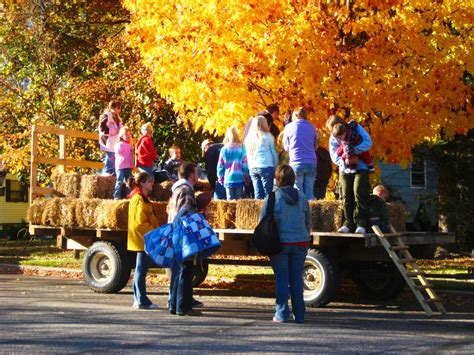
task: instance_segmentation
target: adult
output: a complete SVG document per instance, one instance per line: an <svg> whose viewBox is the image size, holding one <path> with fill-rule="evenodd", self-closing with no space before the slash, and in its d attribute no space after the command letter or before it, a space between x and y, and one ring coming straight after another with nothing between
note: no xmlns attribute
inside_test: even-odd
<svg viewBox="0 0 474 355"><path fill-rule="evenodd" d="M276 126L275 122L278 122L279 116L279 106L275 103L273 103L268 106L267 106L266 110L271 116L271 120L267 119L270 133L273 135L275 140L277 139L280 133L280 129Z"/></svg>
<svg viewBox="0 0 474 355"><path fill-rule="evenodd" d="M316 155L317 139L317 133L316 129L307 119L307 113L303 106L293 111L292 121L284 127L283 144L284 148L289 154L289 164L294 170L296 177L296 187L305 194L309 200L314 199L313 191L317 165Z"/></svg>
<svg viewBox="0 0 474 355"><path fill-rule="evenodd" d="M276 183L278 188L275 192L274 214L282 245L282 249L280 253L270 256L270 262L275 275L276 304L273 322L287 322L290 315L287 298L291 297L292 311L296 323L304 323L305 307L303 293L303 281L302 277L305 260L310 241L311 217L307 198L304 194L293 187L295 180L295 175L291 167L287 165L279 165L276 170ZM260 219L264 216L268 207L268 198L266 198L261 212Z"/></svg>
<svg viewBox="0 0 474 355"><path fill-rule="evenodd" d="M137 309L157 309L158 307L148 298L146 290L146 277L150 262L148 255L144 251L144 234L158 227L158 221L154 214L152 205L148 199L149 194L153 188L153 177L145 172L141 172L129 183L134 187L129 197L130 199L128 221L128 228L127 249L136 252L136 265L133 280L133 294L134 300L133 307Z"/></svg>
<svg viewBox="0 0 474 355"><path fill-rule="evenodd" d="M122 126L122 120L120 116L122 108L122 102L118 100L111 100L108 105L108 107L100 119L99 126L99 145L101 150L105 153L104 162L104 167L102 173L105 175L115 175L115 158L114 147L118 140L118 136L120 129Z"/></svg>
<svg viewBox="0 0 474 355"><path fill-rule="evenodd" d="M314 186L314 195L317 200L325 199L327 187L332 173L332 163L330 155L328 151L323 146L318 146L316 151L317 161L317 171Z"/></svg>
<svg viewBox="0 0 474 355"><path fill-rule="evenodd" d="M210 185L214 192L214 199L221 199L226 200L226 195L225 189L218 181L217 172L217 168L219 157L220 151L224 145L223 143L214 143L211 139L207 139L202 142L201 146L203 158L204 158L206 173Z"/></svg>
<svg viewBox="0 0 474 355"><path fill-rule="evenodd" d="M370 192L369 173L369 166L355 155L348 159L344 159L338 152L338 148L343 143L331 134L329 141L329 150L332 161L339 167L339 176L341 188L341 197L343 202L344 216L345 220L343 226L339 228L339 232L344 233L352 232L365 234L366 230L369 210L369 196ZM369 150L372 145L372 141L369 135L361 125L357 125L357 131L362 137L360 144L354 147L354 153L357 154ZM330 133L336 124L347 124L343 119L336 115L331 115L326 123L326 127ZM351 165L355 165L356 173L346 173L346 168Z"/></svg>
<svg viewBox="0 0 474 355"><path fill-rule="evenodd" d="M256 116L252 121L251 127L244 144L246 149L249 169L256 199L264 199L269 193L273 191L273 184L275 168L278 164L278 155L275 148L274 138L270 132L266 118L262 116Z"/></svg>
<svg viewBox="0 0 474 355"><path fill-rule="evenodd" d="M141 130L142 136L137 140L136 147L136 165L139 171L148 173L149 175L153 175L153 163L158 157L157 153L154 146L152 138L153 132L153 128L151 123L147 122L141 126Z"/></svg>
<svg viewBox="0 0 474 355"><path fill-rule="evenodd" d="M187 315L199 315L199 312L193 311L193 292L192 281L194 274L194 265L192 260L179 261L175 260L171 269L171 277L169 297L169 313L182 316ZM178 212L184 210L184 214L193 213L197 212L197 205L194 190L194 186L198 180L198 170L195 164L185 162L179 166L178 174L180 179L172 186L172 194L168 207L168 222L172 223Z"/></svg>
<svg viewBox="0 0 474 355"><path fill-rule="evenodd" d="M236 127L231 126L227 131L223 142L224 144L220 152L217 168L218 181L225 187L227 198L229 200L236 200L242 198L244 190L244 186L250 182L246 151L244 146L240 141Z"/></svg>

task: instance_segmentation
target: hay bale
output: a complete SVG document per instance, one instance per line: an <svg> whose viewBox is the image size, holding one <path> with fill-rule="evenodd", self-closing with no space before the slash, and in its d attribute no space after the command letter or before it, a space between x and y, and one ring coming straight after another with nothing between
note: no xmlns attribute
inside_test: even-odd
<svg viewBox="0 0 474 355"><path fill-rule="evenodd" d="M336 231L341 226L342 222L342 205L340 201L318 200L309 200L309 206L312 219L312 231L325 232L332 232Z"/></svg>
<svg viewBox="0 0 474 355"><path fill-rule="evenodd" d="M77 224L75 216L75 211L77 199L67 198L60 198L58 204L60 211L60 226L68 228L72 228L77 227Z"/></svg>
<svg viewBox="0 0 474 355"><path fill-rule="evenodd" d="M44 201L44 206L42 215L41 220L41 225L54 226L61 226L61 207L60 205L62 198L52 198Z"/></svg>
<svg viewBox="0 0 474 355"><path fill-rule="evenodd" d="M194 185L194 190L197 191L212 191L212 189L210 183L206 180L199 179L195 186Z"/></svg>
<svg viewBox="0 0 474 355"><path fill-rule="evenodd" d="M55 190L53 194L59 197L76 198L80 197L81 183L81 179L82 175L74 173L60 173L62 174L57 174L53 176L53 185Z"/></svg>
<svg viewBox="0 0 474 355"><path fill-rule="evenodd" d="M258 225L260 214L263 204L263 200L249 199L241 199L236 201L236 206L235 227L238 229L254 229Z"/></svg>
<svg viewBox="0 0 474 355"><path fill-rule="evenodd" d="M129 200L103 200L98 206L96 210L95 217L98 229L125 230L128 228L128 214Z"/></svg>
<svg viewBox="0 0 474 355"><path fill-rule="evenodd" d="M171 188L176 181L172 180L167 180L160 183L155 183L149 197L151 200L158 201L168 201L170 198L172 194Z"/></svg>
<svg viewBox="0 0 474 355"><path fill-rule="evenodd" d="M28 207L27 214L27 221L32 224L41 225L42 223L42 217L46 203L51 199L43 198L39 198L34 200L32 204Z"/></svg>
<svg viewBox="0 0 474 355"><path fill-rule="evenodd" d="M160 226L167 223L168 219L168 215L167 210L168 202L164 201L152 201L153 211L157 219Z"/></svg>
<svg viewBox="0 0 474 355"><path fill-rule="evenodd" d="M388 211L390 224L394 227L397 232L405 232L406 230L406 210L405 205L399 202L390 202L392 203L387 203L387 207Z"/></svg>
<svg viewBox="0 0 474 355"><path fill-rule="evenodd" d="M101 199L112 199L113 197L116 178L115 176L86 175L82 176L80 194L80 199L92 199L96 198Z"/></svg>
<svg viewBox="0 0 474 355"><path fill-rule="evenodd" d="M83 228L97 228L96 211L99 206L103 200L99 199L77 199L75 209L76 222L78 227Z"/></svg>
<svg viewBox="0 0 474 355"><path fill-rule="evenodd" d="M212 200L208 207L208 211L212 212L213 214L212 218L210 219L210 223L213 228L226 229L234 229L235 227L236 209L237 201L217 200Z"/></svg>

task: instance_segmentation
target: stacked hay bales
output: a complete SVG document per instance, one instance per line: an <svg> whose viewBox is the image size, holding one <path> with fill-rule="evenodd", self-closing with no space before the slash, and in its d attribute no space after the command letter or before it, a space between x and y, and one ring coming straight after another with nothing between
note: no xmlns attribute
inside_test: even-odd
<svg viewBox="0 0 474 355"><path fill-rule="evenodd" d="M167 209L168 203L167 201L152 201L153 211L157 219L160 226L167 223L168 217Z"/></svg>
<svg viewBox="0 0 474 355"><path fill-rule="evenodd" d="M235 224L236 220L236 209L237 203L236 201L218 200L212 200L207 208L212 216L209 221L209 222L213 228L222 229L232 229L236 228Z"/></svg>
<svg viewBox="0 0 474 355"><path fill-rule="evenodd" d="M241 199L236 201L236 207L235 228L240 229L254 229L258 225L260 214L263 204L263 200L247 199Z"/></svg>
<svg viewBox="0 0 474 355"><path fill-rule="evenodd" d="M103 229L120 230L126 230L128 227L128 214L129 200L103 200L96 210L95 215L95 219L97 224L97 228Z"/></svg>
<svg viewBox="0 0 474 355"><path fill-rule="evenodd" d="M102 203L103 199L78 199L76 202L75 210L77 226L81 228L97 228L96 211Z"/></svg>
<svg viewBox="0 0 474 355"><path fill-rule="evenodd" d="M310 211L312 219L312 231L325 232L332 232L337 231L342 224L343 213L342 206L340 201L313 200L309 202Z"/></svg>
<svg viewBox="0 0 474 355"><path fill-rule="evenodd" d="M167 180L160 183L156 183L154 184L152 192L150 194L150 199L156 201L168 201L170 198L172 194L171 188L176 181L171 180Z"/></svg>
<svg viewBox="0 0 474 355"><path fill-rule="evenodd" d="M397 232L405 232L406 230L406 209L404 205L402 203L398 202L392 202L387 204L387 207L389 216L389 220L390 222Z"/></svg>
<svg viewBox="0 0 474 355"><path fill-rule="evenodd" d="M83 175L81 181L80 198L85 199L92 199L96 198L101 199L112 199L113 197L115 184L116 180L115 176L86 175Z"/></svg>
<svg viewBox="0 0 474 355"><path fill-rule="evenodd" d="M61 173L63 174L58 174L53 177L54 193L57 197L77 198L80 196L81 184L81 174Z"/></svg>
<svg viewBox="0 0 474 355"><path fill-rule="evenodd" d="M35 200L34 200L32 204L29 207L27 211L27 221L32 224L39 225L41 225L43 222L42 218L44 210L46 205L50 199L44 198L39 198Z"/></svg>

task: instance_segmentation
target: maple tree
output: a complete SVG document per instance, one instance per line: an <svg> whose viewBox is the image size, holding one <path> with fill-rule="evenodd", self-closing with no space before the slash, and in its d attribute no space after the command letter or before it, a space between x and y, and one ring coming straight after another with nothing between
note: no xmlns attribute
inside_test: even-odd
<svg viewBox="0 0 474 355"><path fill-rule="evenodd" d="M281 111L305 105L312 113L310 119L318 127L322 128L329 114L336 113L359 120L368 129L374 141L373 154L390 162L408 162L412 155L412 147L426 139L435 141L442 135L448 138L458 133L464 134L474 126L472 115L472 88L466 80L474 71L472 49L474 13L472 2L465 0L378 0L345 1L273 0L195 0L191 1L163 0L124 0L124 6L131 11L131 22L128 26L128 41L139 48L144 63L151 71L150 80L158 92L173 103L183 121L212 132L223 133L231 123L241 127L251 115L273 102L279 103Z"/></svg>

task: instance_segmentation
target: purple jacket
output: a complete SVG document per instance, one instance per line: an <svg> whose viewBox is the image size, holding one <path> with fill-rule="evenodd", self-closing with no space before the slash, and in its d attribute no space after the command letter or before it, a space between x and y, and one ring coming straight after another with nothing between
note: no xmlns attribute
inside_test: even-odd
<svg viewBox="0 0 474 355"><path fill-rule="evenodd" d="M283 144L285 151L289 152L289 165L304 164L316 164L316 160L317 134L316 128L308 121L303 119L299 119L287 124L284 129L283 140Z"/></svg>

